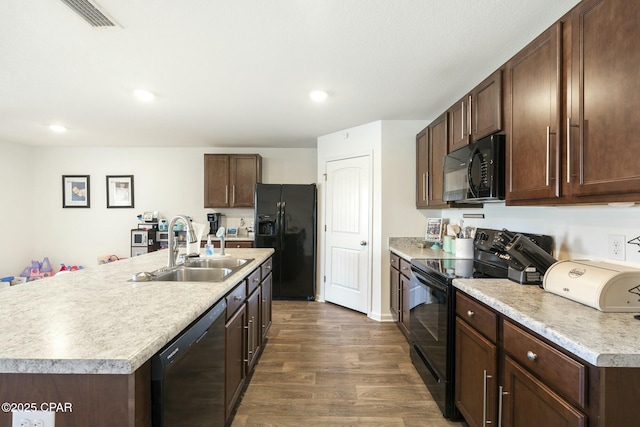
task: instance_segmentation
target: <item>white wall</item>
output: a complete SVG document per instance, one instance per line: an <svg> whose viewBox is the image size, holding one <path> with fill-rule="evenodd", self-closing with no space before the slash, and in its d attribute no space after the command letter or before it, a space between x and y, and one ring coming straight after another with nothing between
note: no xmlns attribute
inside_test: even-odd
<svg viewBox="0 0 640 427"><path fill-rule="evenodd" d="M2 228L0 250L0 277L19 275L24 267L30 264L32 255L31 246L36 235L35 231L45 226L44 222L35 212L37 208L35 202L40 195L39 188L34 186L33 172L35 168L33 150L27 146L0 142L0 224Z"/></svg>
<svg viewBox="0 0 640 427"><path fill-rule="evenodd" d="M181 213L190 215L195 222L206 223L206 213L215 211L203 208L203 153L257 153L263 156L263 183L313 183L316 178L316 149L212 148L52 148L18 146L2 152L2 161L11 164L17 163L3 182L15 182L17 187L2 191L3 204L9 206L21 203L20 211L12 209L3 224L13 224L11 233L5 236L0 254L0 275L18 275L31 259L41 260L47 255L55 267L61 263L88 266L96 265L98 256L110 254L126 257L130 256L130 229L137 226L137 215L145 211L159 211L159 216L168 218ZM106 175L134 175L135 209L106 209ZM62 175L90 175L90 209L62 208ZM226 209L219 211L226 215L225 220L234 220L243 217L249 222L253 220L253 209ZM22 174L28 178L20 180Z"/></svg>
<svg viewBox="0 0 640 427"><path fill-rule="evenodd" d="M415 135L426 126L427 122L422 120L408 120L404 121L378 121L323 136L318 138L318 182L322 183L326 161L358 155L368 154L372 156L373 174L372 240L368 243L371 251L371 296L369 316L376 319L385 319L390 318L388 307L389 303L388 278L388 237L408 235L412 236L424 234L425 219L421 212L415 209ZM320 227L319 242L319 277L324 276L324 235L322 228L324 213L322 202L324 194L321 183L319 194L319 223ZM320 281L319 299L325 298L321 279Z"/></svg>

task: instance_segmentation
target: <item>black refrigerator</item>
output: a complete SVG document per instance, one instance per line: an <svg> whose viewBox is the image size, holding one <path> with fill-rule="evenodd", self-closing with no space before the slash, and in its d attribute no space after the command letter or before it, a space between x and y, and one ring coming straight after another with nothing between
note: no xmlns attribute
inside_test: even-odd
<svg viewBox="0 0 640 427"><path fill-rule="evenodd" d="M265 184L257 183L255 194L255 239L254 246L258 248L275 248L272 267L273 281L273 299L302 299L313 300L315 296L316 271L317 193L316 184Z"/></svg>

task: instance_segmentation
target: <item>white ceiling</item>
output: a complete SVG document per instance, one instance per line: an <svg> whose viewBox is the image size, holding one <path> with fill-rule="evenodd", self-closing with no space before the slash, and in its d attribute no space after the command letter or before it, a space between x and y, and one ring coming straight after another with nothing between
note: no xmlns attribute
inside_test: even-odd
<svg viewBox="0 0 640 427"><path fill-rule="evenodd" d="M100 5L121 27L93 28L60 0L0 0L0 141L40 146L175 146L316 147L316 137L380 119L431 119L437 116L577 3L572 0L98 0ZM144 88L158 95L153 103L140 103L130 95L135 88ZM331 94L324 104L314 104L308 99L308 91L320 88ZM57 122L70 128L65 134L54 134L47 127Z"/></svg>

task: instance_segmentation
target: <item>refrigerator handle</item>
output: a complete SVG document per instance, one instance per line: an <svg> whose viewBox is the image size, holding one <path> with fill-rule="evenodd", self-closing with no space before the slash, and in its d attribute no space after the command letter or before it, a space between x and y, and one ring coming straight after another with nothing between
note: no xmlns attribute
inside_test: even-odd
<svg viewBox="0 0 640 427"><path fill-rule="evenodd" d="M276 202L276 206L275 227L275 232L276 240L275 249L279 249L280 247L279 237L280 233L280 229L281 227L280 222L281 202Z"/></svg>
<svg viewBox="0 0 640 427"><path fill-rule="evenodd" d="M284 236L286 228L286 222L285 224L286 218L285 214L286 210L286 202L281 202L280 205L280 212L279 210L280 216L280 231L278 236L279 242L279 246L281 249L284 248Z"/></svg>

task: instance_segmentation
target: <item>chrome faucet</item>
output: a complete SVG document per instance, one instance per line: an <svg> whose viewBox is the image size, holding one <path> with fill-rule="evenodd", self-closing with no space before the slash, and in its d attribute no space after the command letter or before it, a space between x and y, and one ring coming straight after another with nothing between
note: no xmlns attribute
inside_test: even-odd
<svg viewBox="0 0 640 427"><path fill-rule="evenodd" d="M226 231L224 227L219 227L218 231L217 231L216 235L220 240L220 247L221 251L220 252L221 256L225 256L225 231Z"/></svg>
<svg viewBox="0 0 640 427"><path fill-rule="evenodd" d="M192 229L190 221L183 215L178 215L173 217L169 223L168 228L169 233L168 234L168 261L167 268L171 268L175 267L177 258L178 252L177 242L175 238L175 234L173 230L174 225L179 221L182 221L185 225L186 236L189 243L194 243L198 240L193 229Z"/></svg>

